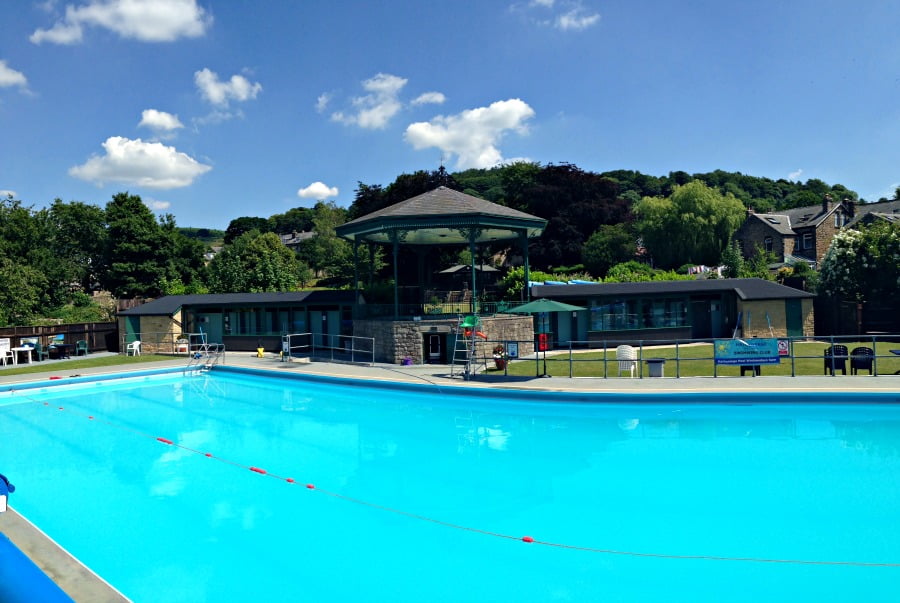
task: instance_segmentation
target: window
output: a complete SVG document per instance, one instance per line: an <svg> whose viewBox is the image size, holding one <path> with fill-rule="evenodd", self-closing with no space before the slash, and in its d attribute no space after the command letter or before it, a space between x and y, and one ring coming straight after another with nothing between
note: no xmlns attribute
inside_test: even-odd
<svg viewBox="0 0 900 603"><path fill-rule="evenodd" d="M802 249L813 249L813 242L812 233L807 232L802 234L802 246L801 244Z"/></svg>
<svg viewBox="0 0 900 603"><path fill-rule="evenodd" d="M843 213L839 212L835 212L834 217L834 225L836 228L840 228L844 226L846 222L846 218Z"/></svg>
<svg viewBox="0 0 900 603"><path fill-rule="evenodd" d="M764 239L764 250L770 254L773 250L773 240L771 236L766 236Z"/></svg>

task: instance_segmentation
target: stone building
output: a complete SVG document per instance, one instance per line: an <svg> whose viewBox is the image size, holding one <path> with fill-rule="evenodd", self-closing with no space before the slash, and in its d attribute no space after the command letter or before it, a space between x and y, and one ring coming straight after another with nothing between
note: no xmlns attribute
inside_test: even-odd
<svg viewBox="0 0 900 603"><path fill-rule="evenodd" d="M756 213L750 208L745 220L732 237L740 246L745 258L752 257L758 247L775 255L778 262L788 264L803 260L816 267L822 259L836 233L843 228L851 227L877 219L895 220L900 214L900 200L862 204L847 199L836 203L827 194L820 205L797 208L770 213Z"/></svg>

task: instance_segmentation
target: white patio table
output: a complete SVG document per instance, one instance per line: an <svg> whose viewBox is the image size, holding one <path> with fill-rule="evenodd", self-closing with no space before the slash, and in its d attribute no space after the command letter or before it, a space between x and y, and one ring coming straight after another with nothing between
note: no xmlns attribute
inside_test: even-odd
<svg viewBox="0 0 900 603"><path fill-rule="evenodd" d="M20 346L11 348L14 353L13 358L13 364L16 365L18 364L18 357L20 352L27 352L26 358L28 364L32 364L32 352L34 348L30 346Z"/></svg>

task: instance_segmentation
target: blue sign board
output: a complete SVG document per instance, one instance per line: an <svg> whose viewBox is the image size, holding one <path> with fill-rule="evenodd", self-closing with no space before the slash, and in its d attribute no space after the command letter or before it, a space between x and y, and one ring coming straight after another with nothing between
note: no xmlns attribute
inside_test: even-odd
<svg viewBox="0 0 900 603"><path fill-rule="evenodd" d="M771 338L751 338L749 339L734 339L716 340L714 355L716 365L748 365L779 364L780 348L778 339Z"/></svg>

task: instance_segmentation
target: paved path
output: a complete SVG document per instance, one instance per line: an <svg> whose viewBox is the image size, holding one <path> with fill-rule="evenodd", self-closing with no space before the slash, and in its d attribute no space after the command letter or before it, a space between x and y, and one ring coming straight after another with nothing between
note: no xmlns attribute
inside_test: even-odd
<svg viewBox="0 0 900 603"><path fill-rule="evenodd" d="M451 365L426 365L404 366L387 364L363 365L316 361L310 362L291 361L283 363L277 356L269 355L261 359L251 352L231 352L226 354L224 364L280 372L304 373L365 380L436 383L445 386L484 388L525 389L574 392L630 392L653 393L678 392L781 392L785 391L810 392L858 391L863 392L900 392L900 375L808 376L683 377L645 378L536 377L510 376L495 373L479 374L472 380L465 381L459 376L451 377ZM6 376L0 369L0 385L47 380L52 376L63 377L76 375L106 374L165 367L186 366L186 359L180 358L168 361L84 369L71 369L66 366L67 361L48 361L46 372Z"/></svg>

